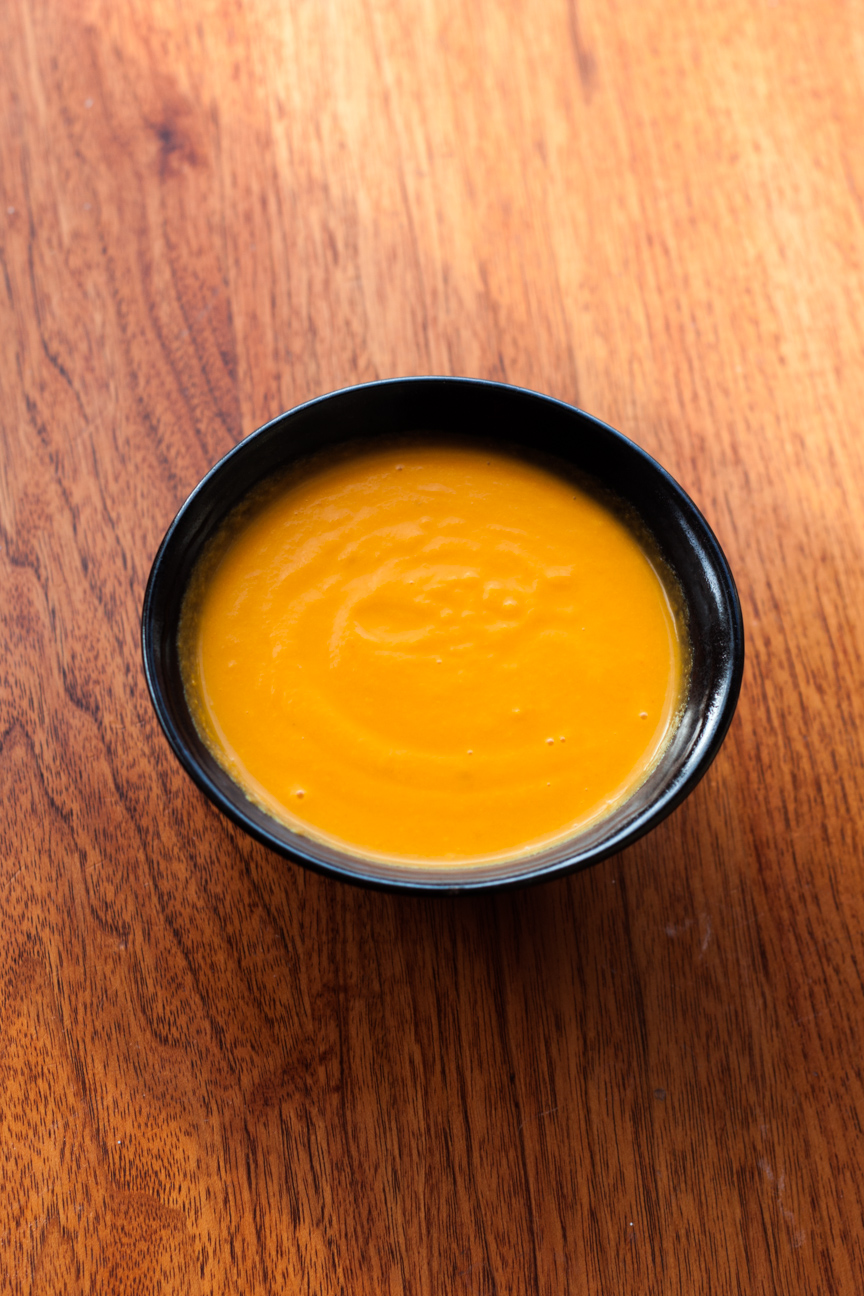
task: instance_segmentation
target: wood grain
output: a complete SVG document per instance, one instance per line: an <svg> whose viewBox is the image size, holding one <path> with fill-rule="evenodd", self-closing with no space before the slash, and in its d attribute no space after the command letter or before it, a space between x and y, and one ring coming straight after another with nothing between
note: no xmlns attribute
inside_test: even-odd
<svg viewBox="0 0 864 1296"><path fill-rule="evenodd" d="M861 0L730 0L722 5L586 0L289 0L127 0L5 0L0 26L0 1293L712 1293L851 1295L864 1289L864 1078L862 1074L864 670L864 366L864 5ZM459 372L524 384L577 403L630 434L676 474L714 524L741 586L750 653L741 703L728 743L696 794L649 838L585 875L497 899L418 901L355 891L301 872L243 838L210 809L172 760L149 708L139 661L138 616L149 563L175 509L213 460L265 419L317 393L376 376Z"/></svg>

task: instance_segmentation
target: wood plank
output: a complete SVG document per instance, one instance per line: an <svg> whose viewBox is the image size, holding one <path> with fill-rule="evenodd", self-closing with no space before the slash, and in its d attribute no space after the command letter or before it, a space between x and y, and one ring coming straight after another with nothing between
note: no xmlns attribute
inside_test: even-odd
<svg viewBox="0 0 864 1296"><path fill-rule="evenodd" d="M805 0L714 6L562 0L413 0L409 2L8 0L0 9L0 1156L0 1292L430 1292L849 1293L862 1289L862 918L864 498L864 281L864 3ZM579 404L635 438L680 478L714 525L740 583L749 641L740 712L718 761L689 801L649 838L583 876L494 899L417 901L351 890L290 867L229 827L182 776L152 718L140 666L138 622L146 575L161 535L186 493L224 451L267 418L315 394L375 377L431 372L471 374L526 385Z"/></svg>

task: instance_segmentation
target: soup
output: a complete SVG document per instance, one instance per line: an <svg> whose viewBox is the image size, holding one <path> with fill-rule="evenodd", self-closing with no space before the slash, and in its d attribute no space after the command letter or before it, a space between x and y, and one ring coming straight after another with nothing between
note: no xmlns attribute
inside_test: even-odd
<svg viewBox="0 0 864 1296"><path fill-rule="evenodd" d="M268 484L235 511L198 566L185 599L178 642L185 689L199 732L215 757L251 800L296 831L366 857L405 861L478 862L530 854L599 820L632 794L657 762L672 733L687 687L687 642L678 587L636 520L563 472L483 448L429 442L369 448L314 462Z"/></svg>

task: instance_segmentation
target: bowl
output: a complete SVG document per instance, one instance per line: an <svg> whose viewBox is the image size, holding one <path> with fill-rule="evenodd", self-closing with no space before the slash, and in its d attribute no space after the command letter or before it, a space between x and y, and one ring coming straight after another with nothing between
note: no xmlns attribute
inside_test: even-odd
<svg viewBox="0 0 864 1296"><path fill-rule="evenodd" d="M215 464L179 510L155 556L142 608L142 642L145 674L153 706L171 748L190 777L222 812L262 844L299 864L351 883L408 892L464 892L539 882L584 868L626 847L661 822L692 791L715 757L734 715L743 671L744 643L740 605L730 567L709 525L685 492L659 464L625 436L582 411L544 395L503 384L463 378L427 377L386 380L337 391L290 410L251 434ZM253 803L217 762L200 737L187 704L178 656L177 633L184 592L202 551L234 506L259 482L296 459L347 442L433 432L553 457L588 475L637 511L679 582L687 605L691 655L689 687L677 728L651 773L631 796L606 817L575 835L530 855L486 864L401 864L371 859L303 837Z"/></svg>

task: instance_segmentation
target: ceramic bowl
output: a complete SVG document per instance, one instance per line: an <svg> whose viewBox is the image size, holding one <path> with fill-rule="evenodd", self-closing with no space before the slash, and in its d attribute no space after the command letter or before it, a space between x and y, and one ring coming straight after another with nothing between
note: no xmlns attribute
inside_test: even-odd
<svg viewBox="0 0 864 1296"><path fill-rule="evenodd" d="M229 452L203 479L176 514L154 560L141 614L144 668L152 701L169 744L191 778L222 812L264 845L302 865L353 883L412 892L475 891L549 879L586 867L629 845L667 817L695 787L716 755L735 711L743 670L744 644L740 605L730 568L706 520L683 490L657 462L626 437L586 413L544 395L501 384L461 378L429 377L382 381L334 392L289 411L258 429ZM687 604L692 657L688 694L677 729L651 774L627 800L605 818L534 855L485 864L398 865L333 848L297 834L251 802L215 760L198 734L187 704L178 660L177 629L184 592L201 551L232 509L252 487L293 460L345 442L426 432L439 433L554 457L590 476L636 510L680 583Z"/></svg>

